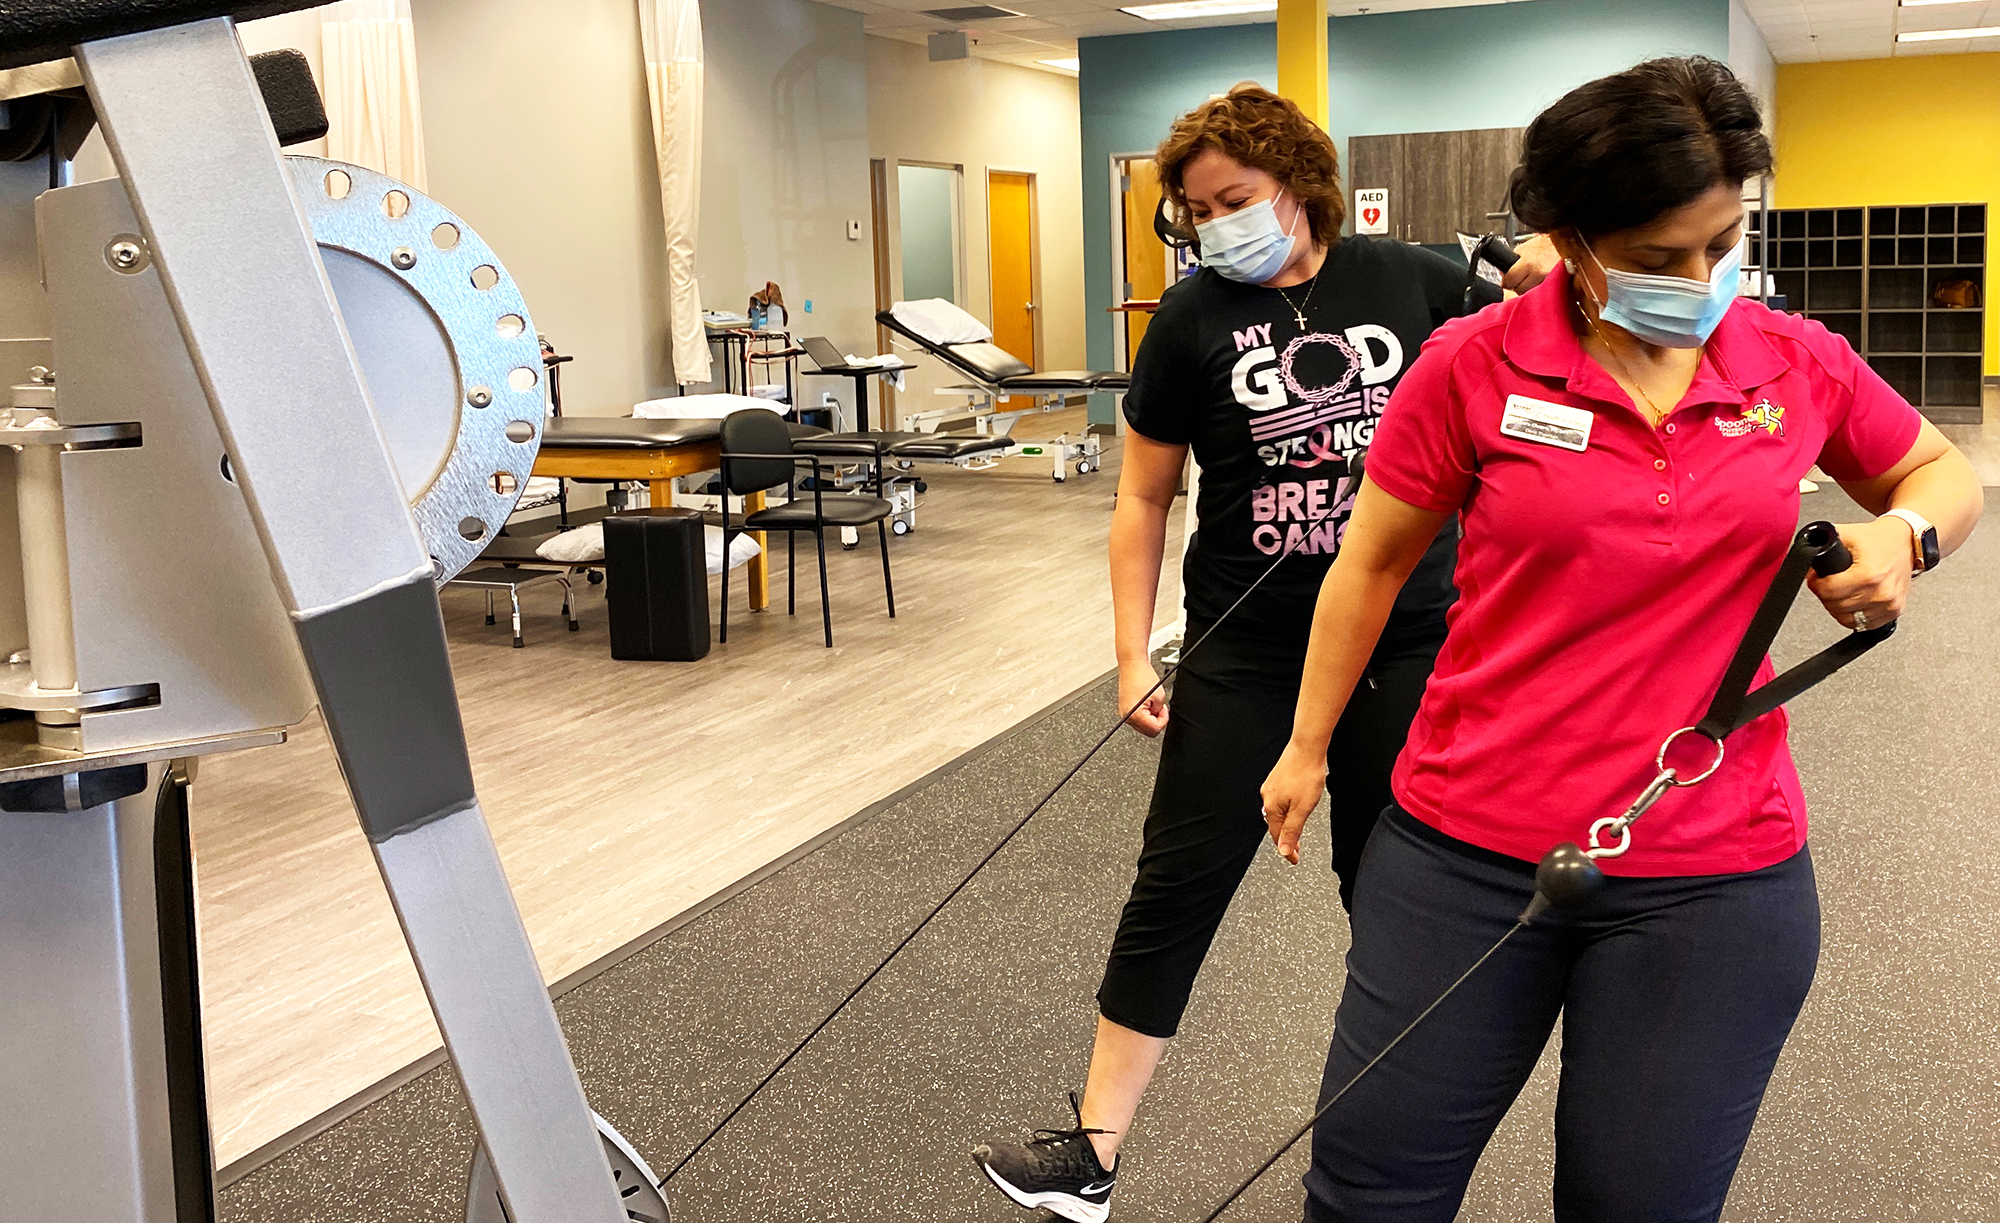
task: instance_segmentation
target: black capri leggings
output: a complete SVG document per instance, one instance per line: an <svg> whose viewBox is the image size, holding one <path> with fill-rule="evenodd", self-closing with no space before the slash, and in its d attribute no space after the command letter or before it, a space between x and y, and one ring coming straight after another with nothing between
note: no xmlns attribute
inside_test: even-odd
<svg viewBox="0 0 2000 1223"><path fill-rule="evenodd" d="M1208 639L1176 676L1135 882L1120 921L1097 998L1104 1017L1140 1033L1163 1038L1175 1035L1203 959L1230 901L1267 832L1259 790L1290 736L1303 665L1303 651L1275 651L1267 639L1241 639L1224 631ZM1328 749L1333 868L1339 874L1342 903L1350 903L1363 849L1378 817L1391 800L1390 777L1444 638L1441 621L1434 632L1388 641L1379 646L1332 736ZM1205 626L1189 624L1187 640L1195 640Z"/></svg>
<svg viewBox="0 0 2000 1223"><path fill-rule="evenodd" d="M1325 1116L1314 1130L1305 1219L1310 1223L1451 1223L1480 1153L1540 1057L1559 1014L1563 1023L1553 1202L1556 1223L1710 1223L1718 1217L1771 1073L1813 979L1819 944L1819 909L1810 854L1805 848L1786 861L1755 872L1697 877L1616 878L1583 910L1549 913L1516 935ZM1533 892L1533 865L1458 842L1392 807L1374 830L1352 911L1353 940L1321 1097L1344 1084L1511 926Z"/></svg>

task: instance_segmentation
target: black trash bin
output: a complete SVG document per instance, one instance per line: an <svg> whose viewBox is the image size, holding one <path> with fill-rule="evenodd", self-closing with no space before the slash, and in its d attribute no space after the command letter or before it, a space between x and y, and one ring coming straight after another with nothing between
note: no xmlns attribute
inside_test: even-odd
<svg viewBox="0 0 2000 1223"><path fill-rule="evenodd" d="M692 509L659 507L615 515L604 519L606 594L611 656L618 660L695 661L707 655L711 645L708 581L703 515Z"/></svg>

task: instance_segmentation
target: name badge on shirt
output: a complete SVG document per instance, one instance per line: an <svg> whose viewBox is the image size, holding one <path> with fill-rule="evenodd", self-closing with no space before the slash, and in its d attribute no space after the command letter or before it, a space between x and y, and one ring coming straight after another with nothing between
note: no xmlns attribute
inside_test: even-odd
<svg viewBox="0 0 2000 1223"><path fill-rule="evenodd" d="M1508 396L1499 430L1504 435L1524 440L1546 444L1581 453L1587 450L1594 417L1588 410L1512 394Z"/></svg>

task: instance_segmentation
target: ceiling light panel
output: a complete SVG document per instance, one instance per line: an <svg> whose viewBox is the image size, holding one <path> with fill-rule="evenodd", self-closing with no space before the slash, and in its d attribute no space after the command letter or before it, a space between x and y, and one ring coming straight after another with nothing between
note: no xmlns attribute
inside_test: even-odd
<svg viewBox="0 0 2000 1223"><path fill-rule="evenodd" d="M1174 0L1174 2L1123 6L1121 11L1130 15L1152 21L1165 21L1275 12L1278 6L1276 0Z"/></svg>
<svg viewBox="0 0 2000 1223"><path fill-rule="evenodd" d="M2000 36L2000 26L1954 29L1900 32L1897 36L1897 41L1901 43L1913 42L1959 40Z"/></svg>

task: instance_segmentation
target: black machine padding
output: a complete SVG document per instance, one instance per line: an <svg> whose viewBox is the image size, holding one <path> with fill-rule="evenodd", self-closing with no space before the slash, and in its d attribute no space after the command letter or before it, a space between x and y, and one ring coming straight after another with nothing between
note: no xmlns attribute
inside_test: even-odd
<svg viewBox="0 0 2000 1223"><path fill-rule="evenodd" d="M281 49L250 56L249 62L280 145L287 146L324 138L329 132L329 122L306 55L295 49Z"/></svg>
<svg viewBox="0 0 2000 1223"><path fill-rule="evenodd" d="M0 0L0 68L10 68L69 57L76 44L218 17L232 17L238 22L315 7L317 0L131 0Z"/></svg>

